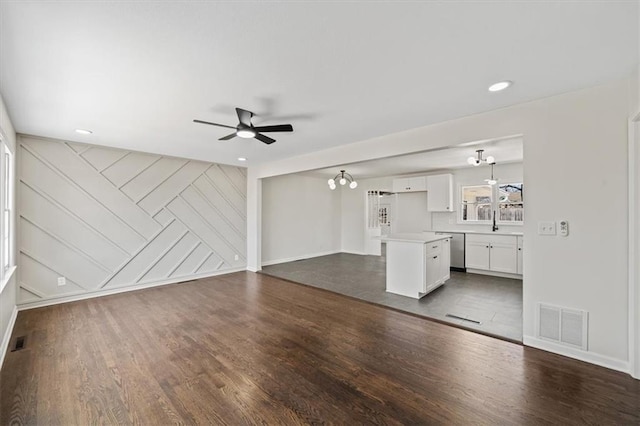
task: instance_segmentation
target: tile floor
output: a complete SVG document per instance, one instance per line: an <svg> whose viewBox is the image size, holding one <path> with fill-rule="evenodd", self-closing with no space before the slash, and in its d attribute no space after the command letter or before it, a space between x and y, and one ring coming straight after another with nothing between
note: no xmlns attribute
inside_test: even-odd
<svg viewBox="0 0 640 426"><path fill-rule="evenodd" d="M419 300L385 292L386 265L384 256L365 256L343 253L330 255L263 267L263 273L331 291L405 311L455 324L469 329L515 341L522 341L522 281L520 280L466 273L452 271L450 280L438 289ZM446 316L450 314L480 322L479 324Z"/></svg>

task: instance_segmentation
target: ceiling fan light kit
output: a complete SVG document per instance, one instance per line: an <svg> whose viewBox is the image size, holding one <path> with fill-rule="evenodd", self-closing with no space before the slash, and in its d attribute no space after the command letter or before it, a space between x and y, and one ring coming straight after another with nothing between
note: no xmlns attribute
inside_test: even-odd
<svg viewBox="0 0 640 426"><path fill-rule="evenodd" d="M239 124L235 127L196 119L192 120L197 123L217 126L236 130L234 132L226 136L219 138L219 140L228 140L237 136L243 138L254 138L266 144L271 144L277 141L261 133L274 132L292 132L293 128L291 124L287 124L264 126L255 126L250 122L255 113L240 108L236 108Z"/></svg>
<svg viewBox="0 0 640 426"><path fill-rule="evenodd" d="M336 182L343 186L348 183L350 189L355 189L358 185L353 176L345 172L345 170L341 170L334 178L328 180L327 182L331 190L335 190L337 187Z"/></svg>

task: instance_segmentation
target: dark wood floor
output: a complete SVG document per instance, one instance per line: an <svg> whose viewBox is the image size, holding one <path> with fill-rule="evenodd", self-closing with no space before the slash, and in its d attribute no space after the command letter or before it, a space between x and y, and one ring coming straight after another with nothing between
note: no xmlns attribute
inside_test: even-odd
<svg viewBox="0 0 640 426"><path fill-rule="evenodd" d="M208 279L20 312L13 336L27 335L26 349L8 353L0 375L0 424L83 425L103 423L162 425L172 423L197 424L297 424L301 423L386 424L640 424L640 383L628 375L452 327L324 291L257 274L244 272Z"/></svg>

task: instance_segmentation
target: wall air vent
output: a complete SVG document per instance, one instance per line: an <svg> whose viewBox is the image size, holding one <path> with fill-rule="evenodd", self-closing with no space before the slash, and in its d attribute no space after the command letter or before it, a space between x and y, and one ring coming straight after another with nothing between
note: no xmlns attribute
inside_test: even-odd
<svg viewBox="0 0 640 426"><path fill-rule="evenodd" d="M542 339L585 350L587 350L588 322L588 312L580 310L559 307L538 303L538 310L537 337Z"/></svg>

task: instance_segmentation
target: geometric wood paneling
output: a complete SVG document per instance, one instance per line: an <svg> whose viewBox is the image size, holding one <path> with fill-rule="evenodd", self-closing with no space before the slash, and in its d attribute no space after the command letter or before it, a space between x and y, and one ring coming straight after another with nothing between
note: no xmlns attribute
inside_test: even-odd
<svg viewBox="0 0 640 426"><path fill-rule="evenodd" d="M19 304L175 278L187 278L196 275L246 266L246 172L243 168L136 152L21 136L19 154L20 277ZM67 277L67 286L58 287L56 280L60 276Z"/></svg>

